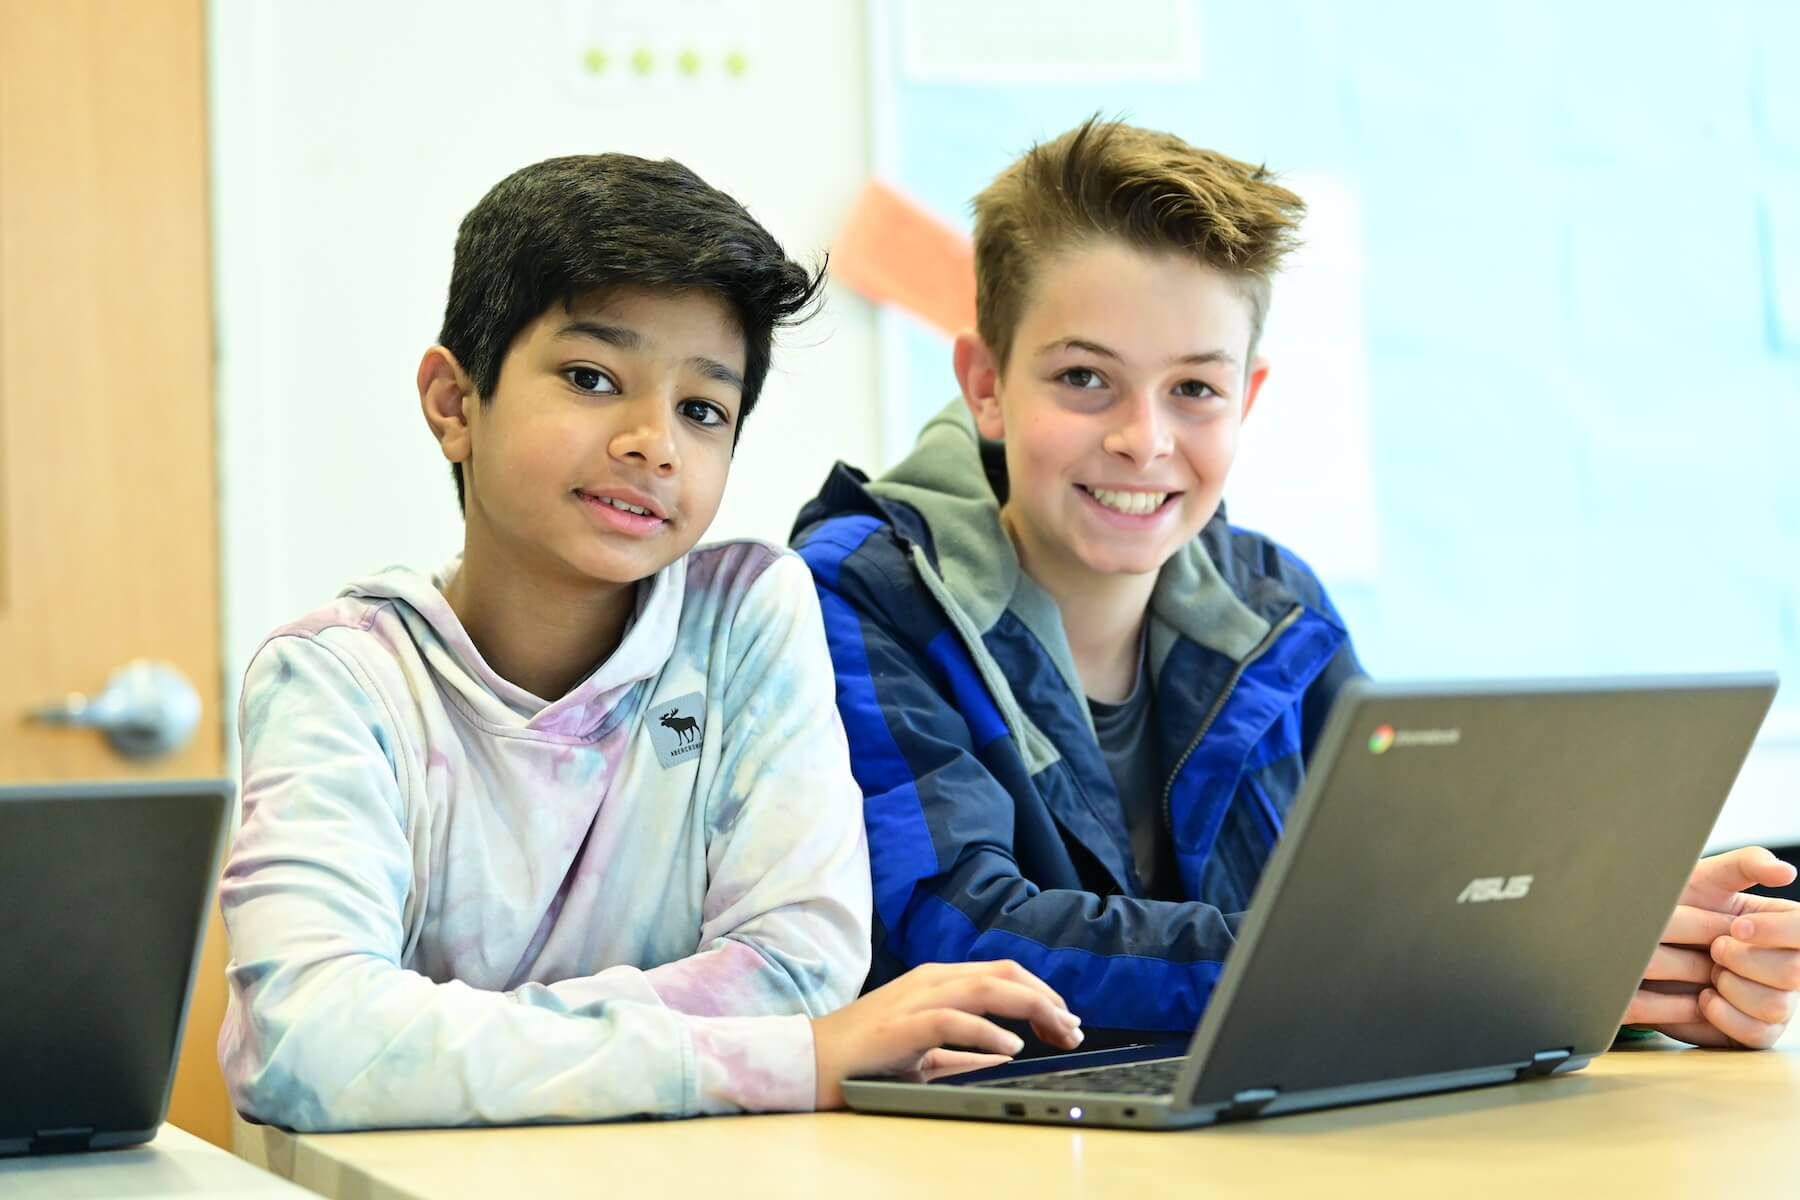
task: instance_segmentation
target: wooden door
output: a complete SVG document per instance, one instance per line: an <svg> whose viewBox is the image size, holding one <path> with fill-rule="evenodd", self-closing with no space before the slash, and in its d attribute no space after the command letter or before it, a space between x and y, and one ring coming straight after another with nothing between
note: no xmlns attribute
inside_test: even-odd
<svg viewBox="0 0 1800 1200"><path fill-rule="evenodd" d="M219 608L203 0L0 0L0 781L217 775L223 771ZM139 657L171 663L195 686L205 704L200 725L184 750L149 764L122 759L92 730L46 727L23 720L25 711L73 692L97 692L114 670ZM213 1047L223 1006L223 949L215 913L190 1014L170 1119L198 1135L228 1146L229 1116Z"/></svg>

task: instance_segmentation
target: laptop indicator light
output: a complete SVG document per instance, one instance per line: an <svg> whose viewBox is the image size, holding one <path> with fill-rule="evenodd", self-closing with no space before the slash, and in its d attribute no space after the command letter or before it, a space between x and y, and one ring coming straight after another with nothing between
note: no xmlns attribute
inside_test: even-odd
<svg viewBox="0 0 1800 1200"><path fill-rule="evenodd" d="M1081 1120L1084 1114L1084 1110L1078 1106L1073 1106L1068 1111L1069 1118L1072 1120Z"/></svg>

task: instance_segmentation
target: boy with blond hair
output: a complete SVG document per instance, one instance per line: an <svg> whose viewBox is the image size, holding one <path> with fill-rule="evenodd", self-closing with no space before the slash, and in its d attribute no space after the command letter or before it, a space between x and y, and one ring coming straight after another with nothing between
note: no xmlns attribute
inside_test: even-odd
<svg viewBox="0 0 1800 1200"><path fill-rule="evenodd" d="M1149 130L1093 119L1014 161L974 200L978 328L956 337L953 366L963 394L925 427L911 455L876 482L841 464L798 519L794 538L818 589L869 835L877 927L873 983L923 962L1014 958L1054 986L1086 1024L1091 1040L1191 1032L1200 1018L1339 688L1361 670L1342 620L1309 567L1272 539L1229 525L1222 504L1228 473L1270 368L1257 351L1275 272L1295 244L1304 203L1263 169ZM1793 870L1762 849L1702 861L1626 1018L1702 1044L1768 1045L1786 1028L1800 975L1800 911L1743 893L1750 884L1785 884Z"/></svg>

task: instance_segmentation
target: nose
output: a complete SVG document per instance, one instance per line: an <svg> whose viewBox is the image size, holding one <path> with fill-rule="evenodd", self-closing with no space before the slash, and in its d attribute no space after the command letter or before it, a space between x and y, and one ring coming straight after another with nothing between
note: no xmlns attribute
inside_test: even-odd
<svg viewBox="0 0 1800 1200"><path fill-rule="evenodd" d="M674 434L672 409L659 397L641 401L623 414L623 424L610 441L609 450L614 458L648 469L659 477L670 477L679 470L680 462Z"/></svg>
<svg viewBox="0 0 1800 1200"><path fill-rule="evenodd" d="M1137 467L1142 467L1171 452L1173 443L1172 433L1157 396L1148 390L1136 390L1124 397L1103 444L1107 451L1129 460Z"/></svg>

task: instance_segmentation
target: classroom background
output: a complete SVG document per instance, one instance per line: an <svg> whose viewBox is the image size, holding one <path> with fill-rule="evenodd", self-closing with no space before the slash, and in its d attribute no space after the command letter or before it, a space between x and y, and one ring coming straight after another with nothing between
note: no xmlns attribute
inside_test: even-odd
<svg viewBox="0 0 1800 1200"><path fill-rule="evenodd" d="M1022 148L1097 111L1120 115L1276 168L1312 202L1305 253L1276 289L1266 348L1276 366L1226 499L1232 519L1281 538L1325 576L1371 671L1391 678L1778 669L1788 681L1716 839L1800 842L1800 79L1783 50L1800 43L1800 8L1782 3L1268 3L1120 0L1098 26L1078 0L665 0L658 4L540 0L505 7L464 0L432 5L214 3L209 10L225 675L233 681L261 635L375 565L443 561L461 539L449 482L415 408L411 371L439 324L456 221L494 180L549 154L608 149L679 158L744 202L798 255L829 251L870 179L890 184L937 219L966 232L969 197ZM874 471L900 457L922 419L956 394L943 333L836 284L819 318L785 337L713 533L781 539L838 458Z"/></svg>
<svg viewBox="0 0 1800 1200"><path fill-rule="evenodd" d="M969 230L968 198L1023 149L1097 112L1156 126L1276 170L1311 202L1305 249L1276 288L1265 347L1275 366L1226 495L1232 520L1274 535L1319 569L1375 675L1404 679L1777 669L1787 681L1710 844L1800 846L1800 70L1800 6L1781 0L1476 3L1168 0L419 0L6 0L0 39L0 671L0 707L52 718L132 660L162 661L194 687L185 742L162 759L122 758L90 731L19 719L0 738L0 780L231 773L238 680L263 635L387 563L442 564L461 544L453 485L419 414L413 372L440 325L457 222L493 182L548 155L611 150L677 158L740 199L800 258L835 251L876 187L955 243ZM779 540L838 458L875 472L901 457L923 419L955 395L945 332L851 270L832 283L818 317L784 336L711 535ZM184 1126L221 1141L225 1111L207 1033L187 1039L182 1069L207 1117ZM215 1029L221 996L199 997L189 1027ZM224 952L215 926L201 970L218 980Z"/></svg>

